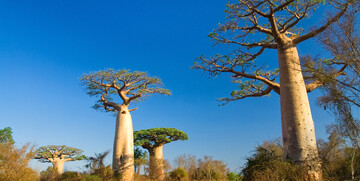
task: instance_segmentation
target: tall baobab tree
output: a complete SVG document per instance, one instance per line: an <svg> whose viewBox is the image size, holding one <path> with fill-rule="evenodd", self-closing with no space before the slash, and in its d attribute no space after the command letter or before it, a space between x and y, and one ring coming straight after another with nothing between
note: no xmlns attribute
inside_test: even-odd
<svg viewBox="0 0 360 181"><path fill-rule="evenodd" d="M99 71L83 75L81 79L82 84L86 87L87 93L91 96L98 96L99 99L93 108L98 109L103 109L108 112L117 112L116 123L113 156L113 168L116 174L121 174L123 180L134 180L134 155L133 132L132 120L130 112L137 109L129 109L130 102L141 100L139 99L154 94L159 94L170 95L170 91L167 89L161 88L162 83L160 79L156 77L150 77L144 72L140 72L136 71L132 72L128 70L121 70L115 71L111 69ZM115 101L115 97L120 97L120 102Z"/></svg>
<svg viewBox="0 0 360 181"><path fill-rule="evenodd" d="M342 16L352 4L355 0L330 0L326 1L316 0L275 0L271 1L265 0L238 0L237 3L228 3L226 11L228 21L213 32L209 36L218 43L225 44L230 44L239 47L230 55L219 55L209 58L202 56L195 62L194 69L201 69L206 71L215 76L221 73L231 73L234 79L233 82L239 84L239 89L232 92L230 98L222 98L221 100L226 102L243 99L249 97L258 97L267 95L273 91L280 95L282 131L285 158L290 160L295 163L306 166L309 180L321 180L321 166L317 150L314 126L307 94L322 85L322 81L311 81L306 85L302 73L297 48L298 44L312 38L325 30ZM326 16L322 23L318 23L306 30L301 26L304 19L312 16L316 9L321 6L325 6L328 10L332 10L332 15ZM272 49L277 50L278 58L278 68L271 70L265 66L258 63L258 57L268 49ZM278 76L280 80L277 82Z"/></svg>
<svg viewBox="0 0 360 181"><path fill-rule="evenodd" d="M142 130L134 132L134 141L135 145L141 146L149 151L150 159L149 163L150 173L150 178L162 181L165 180L165 176L163 160L163 146L168 143L179 140L186 140L189 138L185 132L178 130L174 128L151 128L153 129Z"/></svg>
<svg viewBox="0 0 360 181"><path fill-rule="evenodd" d="M65 162L73 161L82 160L86 158L86 156L82 155L82 150L76 148L68 147L64 145L50 145L46 146L43 146L37 149L35 153L34 159L38 159L42 162L47 163L45 162L49 162L53 164L53 168L60 174L64 173L63 172L63 166Z"/></svg>

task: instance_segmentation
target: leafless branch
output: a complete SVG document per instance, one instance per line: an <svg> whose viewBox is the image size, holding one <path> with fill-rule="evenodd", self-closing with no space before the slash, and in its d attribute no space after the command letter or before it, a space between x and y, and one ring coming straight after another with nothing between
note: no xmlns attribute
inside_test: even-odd
<svg viewBox="0 0 360 181"><path fill-rule="evenodd" d="M340 17L344 15L347 9L348 9L349 3L347 3L343 9L332 18L327 21L324 25L319 28L316 29L304 35L298 37L293 40L293 43L296 44L301 43L301 42L313 37L327 29L328 27L340 18Z"/></svg>

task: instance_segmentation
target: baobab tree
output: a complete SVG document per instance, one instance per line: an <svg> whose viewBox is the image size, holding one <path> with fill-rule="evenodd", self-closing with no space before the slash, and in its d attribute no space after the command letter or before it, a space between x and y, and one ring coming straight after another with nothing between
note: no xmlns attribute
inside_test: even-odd
<svg viewBox="0 0 360 181"><path fill-rule="evenodd" d="M46 163L48 162L53 164L53 168L60 174L64 173L63 172L63 167L64 163L70 161L74 161L86 159L86 156L81 154L83 151L79 149L65 146L66 145L49 145L47 146L43 146L37 149L33 158L34 159L39 159L39 161Z"/></svg>
<svg viewBox="0 0 360 181"><path fill-rule="evenodd" d="M149 163L150 173L150 178L160 180L165 180L165 177L163 161L163 148L164 144L171 143L169 142L180 140L188 140L188 136L185 132L178 130L174 128L151 128L153 129L142 130L134 132L134 144L140 146L149 151L150 159Z"/></svg>
<svg viewBox="0 0 360 181"><path fill-rule="evenodd" d="M355 0L331 0L327 1L315 0L276 0L272 1L264 0L238 0L237 3L227 5L227 22L208 35L216 42L223 44L230 44L238 47L231 55L217 55L210 58L202 56L197 59L193 68L205 70L211 75L216 76L221 73L230 73L234 78L233 82L239 84L239 90L233 90L230 98L221 98L225 103L250 97L259 97L267 95L272 91L280 95L282 132L285 159L289 159L294 163L304 165L308 170L308 180L321 180L321 166L316 143L314 126L307 94L317 88L323 85L321 81L316 80L305 83L297 50L298 44L312 38L325 30L342 16ZM323 21L306 30L300 25L304 19L312 16L316 9L322 5L334 13L326 17ZM271 70L266 66L259 64L259 57L268 49L277 50L278 58L278 68ZM332 76L338 76L342 72L337 72Z"/></svg>
<svg viewBox="0 0 360 181"><path fill-rule="evenodd" d="M87 93L91 96L97 96L100 98L94 106L95 109L102 109L108 112L113 112L117 113L113 154L113 164L112 164L115 174L121 174L123 180L134 180L134 155L133 132L132 120L130 112L137 109L129 109L130 102L139 101L140 99L153 94L157 94L170 95L170 91L167 89L161 88L162 83L160 79L156 77L151 77L144 72L140 72L136 71L132 72L128 70L121 70L115 71L111 69L107 70L99 71L83 75L81 79L82 84L86 87ZM117 102L116 97L121 99Z"/></svg>

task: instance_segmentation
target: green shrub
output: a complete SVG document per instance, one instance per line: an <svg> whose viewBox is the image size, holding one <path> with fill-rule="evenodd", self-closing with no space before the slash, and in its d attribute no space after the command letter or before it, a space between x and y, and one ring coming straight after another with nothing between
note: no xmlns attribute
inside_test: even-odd
<svg viewBox="0 0 360 181"><path fill-rule="evenodd" d="M265 142L262 146L258 146L255 153L251 157L247 158L247 162L244 169L242 171L244 181L251 180L251 181L258 180L264 181L283 180L290 180L288 181L297 180L305 180L304 176L306 175L306 170L302 167L283 160L283 155L282 148L280 144L275 142Z"/></svg>
<svg viewBox="0 0 360 181"><path fill-rule="evenodd" d="M63 181L80 181L82 179L82 175L80 173L71 171L67 171L69 172L65 172L61 175L60 180Z"/></svg>
<svg viewBox="0 0 360 181"><path fill-rule="evenodd" d="M60 176L57 171L57 170L50 166L47 169L47 170L40 172L40 180L43 181L54 181L58 180Z"/></svg>
<svg viewBox="0 0 360 181"><path fill-rule="evenodd" d="M81 181L103 181L103 180L100 176L96 175L83 175L81 179Z"/></svg>
<svg viewBox="0 0 360 181"><path fill-rule="evenodd" d="M242 177L240 173L230 172L229 172L227 176L227 180L230 181L242 181Z"/></svg>
<svg viewBox="0 0 360 181"><path fill-rule="evenodd" d="M169 175L172 180L176 180L179 181L187 177L188 175L185 169L180 167L178 167L178 168L170 172Z"/></svg>

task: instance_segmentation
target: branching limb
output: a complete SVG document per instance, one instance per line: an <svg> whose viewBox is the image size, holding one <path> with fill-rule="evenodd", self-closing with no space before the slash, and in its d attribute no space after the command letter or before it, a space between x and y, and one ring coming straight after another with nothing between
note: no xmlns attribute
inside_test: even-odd
<svg viewBox="0 0 360 181"><path fill-rule="evenodd" d="M138 109L138 107L131 109L129 109L129 112L134 111Z"/></svg>
<svg viewBox="0 0 360 181"><path fill-rule="evenodd" d="M225 72L230 72L234 74L233 76L236 77L241 78L243 77L255 80L259 80L264 83L268 85L272 90L278 94L280 94L280 86L279 84L272 81L264 77L256 75L248 74L243 72L239 72L234 70L223 71Z"/></svg>
<svg viewBox="0 0 360 181"><path fill-rule="evenodd" d="M107 100L105 97L106 97L108 93L108 89L106 89L104 93L101 95L100 99L103 103L104 106L106 110L110 111L114 109L119 110L121 109L119 107L116 103L108 101ZM108 108L108 107L112 107L113 108Z"/></svg>
<svg viewBox="0 0 360 181"><path fill-rule="evenodd" d="M72 158L66 158L65 157L64 162L73 161L78 161L76 159Z"/></svg>
<svg viewBox="0 0 360 181"><path fill-rule="evenodd" d="M112 81L111 87L117 90L117 92L120 97L123 101L123 102L127 102L129 99L126 95L124 91L125 88L131 85L131 83L127 83L126 81L122 81L123 83L121 87L119 87L116 83L116 81Z"/></svg>
<svg viewBox="0 0 360 181"><path fill-rule="evenodd" d="M312 72L313 75L316 74L320 74L319 73L323 76L325 76L325 78L317 78L313 81L307 84L306 85L306 89L308 93L311 92L316 89L324 85L325 82L321 80L331 80L331 81L335 80L341 75L345 75L345 70L348 65L343 65L339 70L334 73L330 74L323 73L321 72L316 72L320 70L317 70L311 67L304 67L307 69L310 69L310 72ZM304 77L305 81L307 79L314 79L314 77L312 76L313 77Z"/></svg>
<svg viewBox="0 0 360 181"><path fill-rule="evenodd" d="M233 91L231 95L232 95L231 98L221 98L217 100L222 101L225 102L221 105L224 105L232 101L240 100L245 98L252 97L259 97L268 95L273 89L273 88L269 86L265 89L258 89L255 91L251 91L243 92L241 93L237 91Z"/></svg>
<svg viewBox="0 0 360 181"><path fill-rule="evenodd" d="M218 100L225 101L225 105L229 101L242 99L248 97L254 97L267 95L273 90L278 94L280 94L280 86L278 83L274 82L277 76L277 72L263 72L264 67L260 66L261 67L253 71L248 70L255 68L255 67L252 61L258 55L262 53L263 49L260 49L257 53L253 54L240 53L239 57L234 58L232 59L227 56L217 56L210 59L206 59L205 57L200 57L200 62L196 63L192 68L197 69L201 69L206 71L215 76L222 72L225 73L230 73L235 80L232 82L239 84L239 90L234 90L231 94L231 98L224 98ZM244 82L240 81L244 79ZM265 89L264 84L266 87Z"/></svg>
<svg viewBox="0 0 360 181"><path fill-rule="evenodd" d="M265 48L273 49L277 49L277 45L274 43L269 42L265 43L261 42L249 43L244 43L235 41L220 37L213 37L213 39L219 42L226 43L235 44L250 48L260 47Z"/></svg>
<svg viewBox="0 0 360 181"><path fill-rule="evenodd" d="M284 3L278 6L274 9L273 9L271 13L274 14L274 13L282 10L290 4L294 2L296 0L290 0L288 1L287 1Z"/></svg>
<svg viewBox="0 0 360 181"><path fill-rule="evenodd" d="M319 28L316 29L304 35L298 37L293 40L293 43L296 44L301 43L301 42L313 37L317 35L325 30L331 25L338 20L339 20L340 17L344 15L347 10L350 3L346 3L344 8L332 18L327 21L324 25Z"/></svg>
<svg viewBox="0 0 360 181"><path fill-rule="evenodd" d="M308 8L306 7L304 10L304 11L300 16L296 13L294 13L293 18L289 19L289 21L288 21L283 24L283 29L279 32L283 33L286 33L288 30L292 28L297 24L305 17L308 12L307 13ZM295 18L297 19L291 23L290 23L294 17ZM289 23L291 24L286 24Z"/></svg>

